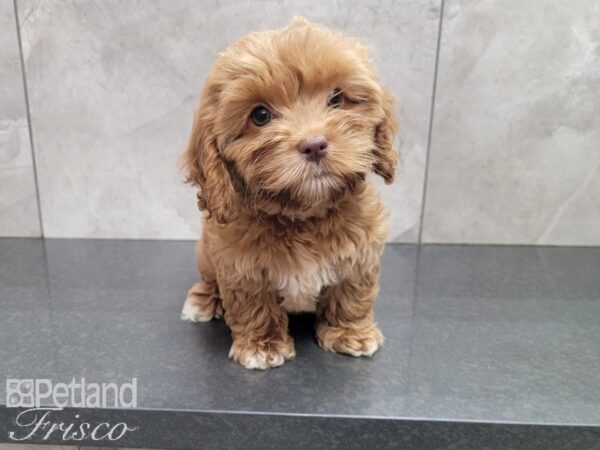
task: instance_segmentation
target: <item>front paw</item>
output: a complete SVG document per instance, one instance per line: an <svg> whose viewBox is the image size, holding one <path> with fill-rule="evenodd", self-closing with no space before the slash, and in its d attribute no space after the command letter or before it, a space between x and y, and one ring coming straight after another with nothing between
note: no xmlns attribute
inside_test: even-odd
<svg viewBox="0 0 600 450"><path fill-rule="evenodd" d="M318 343L322 348L328 351L348 354L356 357L365 356L371 357L383 343L384 337L374 322L370 321L364 325L353 327L335 327L323 322L318 324L316 330L316 335Z"/></svg>
<svg viewBox="0 0 600 450"><path fill-rule="evenodd" d="M254 341L243 338L235 338L228 356L248 369L256 369L263 370L282 365L288 359L293 359L296 355L293 341L291 337L287 336L283 339L275 339Z"/></svg>

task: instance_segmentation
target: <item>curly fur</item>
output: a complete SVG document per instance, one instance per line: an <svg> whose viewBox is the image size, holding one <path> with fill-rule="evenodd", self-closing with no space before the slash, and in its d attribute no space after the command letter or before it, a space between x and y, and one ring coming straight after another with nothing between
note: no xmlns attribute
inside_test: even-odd
<svg viewBox="0 0 600 450"><path fill-rule="evenodd" d="M208 75L194 119L192 133L182 160L188 181L199 188L198 206L204 213L203 235L197 246L198 265L203 280L192 287L184 305L183 318L201 322L223 315L234 339L229 356L249 368L263 369L279 365L295 355L293 340L288 334L288 312L315 311L318 318L317 341L324 349L357 356L373 354L384 340L376 325L372 307L378 292L379 260L387 231L385 211L374 187L365 179L370 171L382 176L386 183L393 182L397 158L393 145L396 123L391 95L381 86L365 49L358 41L298 17L283 29L249 34L222 53ZM298 141L313 135L325 136L329 144L327 156L319 164L308 161L297 150ZM248 119L256 105L265 105L274 113L273 121L259 128ZM327 100L335 89L342 91L344 102L338 109L327 105Z"/></svg>

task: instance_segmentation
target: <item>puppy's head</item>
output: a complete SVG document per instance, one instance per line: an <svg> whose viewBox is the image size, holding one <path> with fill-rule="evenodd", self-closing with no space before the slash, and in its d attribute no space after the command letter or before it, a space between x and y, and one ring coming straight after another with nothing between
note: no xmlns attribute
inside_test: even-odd
<svg viewBox="0 0 600 450"><path fill-rule="evenodd" d="M372 171L382 176L388 184L393 181L397 155L392 145L396 126L391 95L380 85L365 48L358 41L297 17L284 29L251 34L228 48L216 61L205 83L184 162L189 181L200 187L199 206L220 222L225 222L242 206L271 214L298 215L329 207L363 181L368 172Z"/></svg>

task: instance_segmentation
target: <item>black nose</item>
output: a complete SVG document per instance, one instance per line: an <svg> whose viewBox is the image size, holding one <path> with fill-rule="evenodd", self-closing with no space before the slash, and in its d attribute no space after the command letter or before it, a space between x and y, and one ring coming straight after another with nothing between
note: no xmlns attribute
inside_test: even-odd
<svg viewBox="0 0 600 450"><path fill-rule="evenodd" d="M307 159L311 161L316 162L320 160L326 155L327 151L328 143L324 136L318 135L303 140L299 142L298 146L298 150L301 154L305 155Z"/></svg>

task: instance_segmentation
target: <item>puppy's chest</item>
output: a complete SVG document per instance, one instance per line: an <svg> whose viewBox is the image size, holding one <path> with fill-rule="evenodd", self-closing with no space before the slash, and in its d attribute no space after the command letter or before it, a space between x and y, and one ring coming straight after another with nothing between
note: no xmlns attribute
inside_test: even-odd
<svg viewBox="0 0 600 450"><path fill-rule="evenodd" d="M258 264L252 272L260 276L267 276L270 286L281 296L281 305L287 312L314 312L323 288L336 284L340 281L344 272L340 248L334 253L329 242L332 236L307 230L303 234L296 236L290 233L284 237L277 236L275 233L262 235L255 241L256 245L237 253L237 259L247 261L249 268L258 262ZM256 257L257 253L261 255L260 261Z"/></svg>
<svg viewBox="0 0 600 450"><path fill-rule="evenodd" d="M287 312L314 312L318 301L318 297L324 287L339 282L339 274L336 268L329 266L311 266L302 271L281 269L270 273L271 282L277 290L282 299L281 305Z"/></svg>

